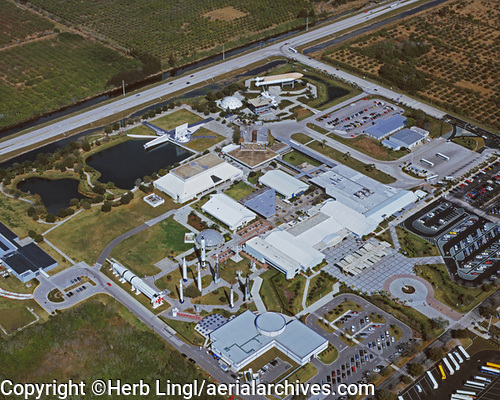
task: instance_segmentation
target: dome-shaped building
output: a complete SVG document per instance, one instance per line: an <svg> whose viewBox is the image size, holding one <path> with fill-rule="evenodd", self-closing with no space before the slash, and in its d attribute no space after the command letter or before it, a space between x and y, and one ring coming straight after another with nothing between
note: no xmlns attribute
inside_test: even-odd
<svg viewBox="0 0 500 400"><path fill-rule="evenodd" d="M225 110L234 110L242 107L243 105L241 101L241 100L234 96L230 96L223 98L220 103L220 107L224 109Z"/></svg>
<svg viewBox="0 0 500 400"><path fill-rule="evenodd" d="M198 234L196 238L197 245L201 247L201 240L205 238L205 246L208 248L216 247L221 246L225 242L224 238L222 234L216 230L212 229L206 229Z"/></svg>

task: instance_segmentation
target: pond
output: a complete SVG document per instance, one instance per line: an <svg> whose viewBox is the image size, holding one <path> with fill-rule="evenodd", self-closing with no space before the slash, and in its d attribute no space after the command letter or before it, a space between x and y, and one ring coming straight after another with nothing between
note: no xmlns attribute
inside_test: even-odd
<svg viewBox="0 0 500 400"><path fill-rule="evenodd" d="M326 104L349 94L349 90L345 89L341 87L332 85L328 82L314 75L310 75L306 73L305 78L310 81L315 81L324 85L327 89L327 95L325 101L318 103L314 105L316 109L320 109Z"/></svg>
<svg viewBox="0 0 500 400"><path fill-rule="evenodd" d="M69 207L70 200L74 198L80 199L86 197L78 192L79 180L70 178L58 179L50 179L35 177L23 180L17 183L17 188L25 193L36 194L40 196L41 200L48 212L57 215L59 210Z"/></svg>
<svg viewBox="0 0 500 400"><path fill-rule="evenodd" d="M166 168L189 157L192 153L185 149L170 143L166 143L149 150L145 150L143 146L147 140L135 139L126 141L97 153L87 158L86 163L101 173L99 180L102 183L113 182L116 187L129 190L134 187L136 179L149 175L163 168Z"/></svg>

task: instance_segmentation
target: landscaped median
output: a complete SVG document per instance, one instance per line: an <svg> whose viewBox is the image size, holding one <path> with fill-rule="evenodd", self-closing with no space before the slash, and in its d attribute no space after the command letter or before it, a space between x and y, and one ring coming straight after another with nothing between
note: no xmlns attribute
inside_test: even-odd
<svg viewBox="0 0 500 400"><path fill-rule="evenodd" d="M343 153L323 143L315 141L306 145L316 151L331 159L347 166L384 184L394 183L397 179L379 170L372 164L366 164L354 158L348 153Z"/></svg>

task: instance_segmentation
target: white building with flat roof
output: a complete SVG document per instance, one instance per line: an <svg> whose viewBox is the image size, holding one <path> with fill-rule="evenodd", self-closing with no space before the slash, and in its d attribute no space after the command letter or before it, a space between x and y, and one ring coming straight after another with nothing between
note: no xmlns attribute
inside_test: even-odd
<svg viewBox="0 0 500 400"><path fill-rule="evenodd" d="M202 206L202 210L225 224L232 232L244 226L256 218L256 214L241 204L225 194L215 194L210 196L210 200Z"/></svg>
<svg viewBox="0 0 500 400"><path fill-rule="evenodd" d="M193 160L174 169L164 176L153 182L154 186L158 189L172 197L176 202L183 203L194 198L199 195L209 191L226 182L233 181L243 176L243 171L238 168L231 165L215 155L211 153Z"/></svg>
<svg viewBox="0 0 500 400"><path fill-rule="evenodd" d="M273 312L266 312L256 316L252 311L247 310L209 333L208 336L211 341L211 349L215 355L219 356L221 360L228 364L232 371L237 372L253 361L273 348L277 349L297 363L303 365L309 362L328 347L328 340L295 318L289 321L281 314Z"/></svg>
<svg viewBox="0 0 500 400"><path fill-rule="evenodd" d="M322 262L325 258L323 254L310 245L286 231L274 231L265 238L255 237L247 241L244 246L244 251L259 261L270 265L286 275L286 279L291 279L300 272L316 266Z"/></svg>
<svg viewBox="0 0 500 400"><path fill-rule="evenodd" d="M267 172L259 178L259 183L275 189L275 191L282 195L287 199L298 196L307 190L309 187L308 183L303 182L280 170L272 170Z"/></svg>

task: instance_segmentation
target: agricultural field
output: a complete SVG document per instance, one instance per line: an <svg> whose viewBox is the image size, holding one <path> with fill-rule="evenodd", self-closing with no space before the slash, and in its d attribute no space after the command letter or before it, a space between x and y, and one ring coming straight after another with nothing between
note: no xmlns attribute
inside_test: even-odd
<svg viewBox="0 0 500 400"><path fill-rule="evenodd" d="M101 44L70 33L61 33L45 40L35 41L2 50L0 58L0 127L8 126L27 119L36 115L50 111L100 93L109 88L108 81L112 76L122 72L138 69L142 64L139 60L124 56L113 50Z"/></svg>
<svg viewBox="0 0 500 400"><path fill-rule="evenodd" d="M28 40L38 38L53 33L54 24L50 21L30 11L25 10L7 0L0 0L0 10L3 10L0 14L0 48Z"/></svg>
<svg viewBox="0 0 500 400"><path fill-rule="evenodd" d="M415 16L393 26L354 40L344 45L326 50L321 57L327 62L384 82L450 111L476 121L494 129L500 129L500 113L498 113L498 94L496 90L500 76L500 67L498 63L499 43L499 22L500 2L488 0L458 0Z"/></svg>
<svg viewBox="0 0 500 400"><path fill-rule="evenodd" d="M125 8L122 1L114 0L88 3L75 0L66 0L62 8L59 0L34 0L29 1L35 9L43 10L63 23L108 39L112 43L124 49L133 49L150 54L162 60L165 66L179 64L220 52L224 42L226 51L231 48L275 34L287 31L305 23L305 18L312 10L311 2L307 0L298 0L291 2L287 0L259 0L255 1L235 0L185 0L181 2L167 1L150 1L128 0ZM298 18L299 14L304 17Z"/></svg>

